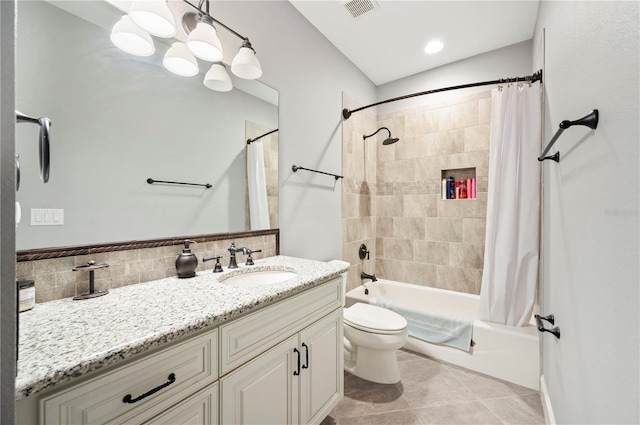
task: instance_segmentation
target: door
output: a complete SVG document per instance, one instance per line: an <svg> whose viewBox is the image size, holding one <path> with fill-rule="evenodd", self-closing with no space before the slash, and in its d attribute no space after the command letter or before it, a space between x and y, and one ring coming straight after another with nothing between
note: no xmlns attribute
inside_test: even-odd
<svg viewBox="0 0 640 425"><path fill-rule="evenodd" d="M230 425L269 424L285 425L298 423L298 399L299 383L298 376L293 375L297 368L298 356L298 336L294 335L245 365L239 368L221 380L221 423Z"/></svg>
<svg viewBox="0 0 640 425"><path fill-rule="evenodd" d="M300 424L319 424L331 411L343 397L343 342L342 309L339 309L300 332L300 351L302 364L300 378Z"/></svg>

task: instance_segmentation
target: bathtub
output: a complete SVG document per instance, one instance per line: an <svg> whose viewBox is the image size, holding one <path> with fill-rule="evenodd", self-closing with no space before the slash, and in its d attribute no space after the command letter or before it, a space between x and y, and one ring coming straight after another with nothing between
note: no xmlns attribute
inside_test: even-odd
<svg viewBox="0 0 640 425"><path fill-rule="evenodd" d="M446 346L427 342L410 336L404 348L450 363L532 389L539 390L539 338L536 326L532 323L525 327L516 327L481 321L476 319L480 296L381 279L377 281L360 286L346 293L346 307L358 302L375 304L378 296L393 300L399 303L416 306L422 309L446 314L461 318L469 318L473 320L473 345L469 352ZM370 292L365 295L365 287Z"/></svg>

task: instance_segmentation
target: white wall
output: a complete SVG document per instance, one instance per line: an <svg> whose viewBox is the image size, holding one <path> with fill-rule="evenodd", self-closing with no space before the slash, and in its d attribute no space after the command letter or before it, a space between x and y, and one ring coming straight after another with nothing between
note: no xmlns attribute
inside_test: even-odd
<svg viewBox="0 0 640 425"><path fill-rule="evenodd" d="M290 170L293 165L339 174L341 169L341 126L342 90L348 90L351 96L362 103L372 103L375 99L375 86L300 14L288 1L266 1L244 2L215 2L214 9L218 19L250 38L259 56L264 72L262 81L278 90L280 94L280 156L279 160L280 180L280 208L281 254L321 260L341 258L341 181L336 182L332 177L301 171L294 173Z"/></svg>
<svg viewBox="0 0 640 425"><path fill-rule="evenodd" d="M459 85L519 76L531 75L531 41L526 41L462 60L411 76L382 85L378 87L378 101L384 100L413 93ZM489 90L496 86L484 86L476 88L457 90L421 96L377 106L379 115L447 99L461 97L471 93Z"/></svg>
<svg viewBox="0 0 640 425"><path fill-rule="evenodd" d="M640 423L639 402L639 234L639 2L581 2L543 1L540 5L534 44L547 47L543 58L541 48L535 49L534 64L539 66L545 61L546 110L545 143L553 136L562 120L576 120L596 108L600 110L600 123L595 131L580 126L566 130L554 146L562 154L559 164L547 160L544 165L543 265L542 314L554 313L561 332L560 341L548 334L543 335L542 366L553 414L558 423Z"/></svg>

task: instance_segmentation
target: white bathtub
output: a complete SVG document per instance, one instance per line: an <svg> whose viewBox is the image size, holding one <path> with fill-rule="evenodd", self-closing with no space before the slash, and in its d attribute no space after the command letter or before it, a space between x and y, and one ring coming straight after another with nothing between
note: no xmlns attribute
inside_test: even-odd
<svg viewBox="0 0 640 425"><path fill-rule="evenodd" d="M446 314L461 318L469 318L474 320L472 338L475 344L468 352L438 344L433 344L410 336L405 348L451 363L513 383L533 389L539 389L539 338L537 330L534 324L524 327L515 327L476 320L479 301L479 296L475 295L397 282L381 279L376 282L367 283L346 293L346 307L358 302L375 304L377 295L400 303L416 306L422 309ZM365 287L369 289L369 294L365 296Z"/></svg>

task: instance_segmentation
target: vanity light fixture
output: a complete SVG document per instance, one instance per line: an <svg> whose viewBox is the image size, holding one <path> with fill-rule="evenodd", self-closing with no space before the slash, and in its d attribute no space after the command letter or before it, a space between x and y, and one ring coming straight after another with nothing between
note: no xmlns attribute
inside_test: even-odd
<svg viewBox="0 0 640 425"><path fill-rule="evenodd" d="M175 22L172 14L165 0L137 0L132 3L129 14L133 22L146 31L153 35L165 38L174 37L177 32Z"/></svg>
<svg viewBox="0 0 640 425"><path fill-rule="evenodd" d="M224 65L221 61L214 63L206 74L204 80L204 85L208 88L217 91L225 92L229 91L234 87Z"/></svg>
<svg viewBox="0 0 640 425"><path fill-rule="evenodd" d="M245 38L238 52L233 60L231 68L232 72L237 76L244 79L256 79L262 77L262 70L253 48L248 38Z"/></svg>
<svg viewBox="0 0 640 425"><path fill-rule="evenodd" d="M110 37L112 42L120 49L128 53L139 56L150 56L155 52L155 48L151 36L145 31L133 22L128 15L124 15L114 26Z"/></svg>
<svg viewBox="0 0 640 425"><path fill-rule="evenodd" d="M187 46L195 56L206 61L214 62L221 61L223 57L222 45L217 35L217 31L213 25L213 20L209 14L209 3L207 0L206 5L206 14L198 14L197 23L195 29L189 33L187 41Z"/></svg>
<svg viewBox="0 0 640 425"><path fill-rule="evenodd" d="M229 91L233 87L223 62L223 49L214 24L225 29L243 41L231 64L231 70L237 77L245 79L259 79L262 75L262 68L249 39L212 17L209 12L209 0L199 0L197 6L186 0L181 0L196 11L184 13L181 19L183 28L188 35L186 43L176 41L164 56L163 64L170 72L183 76L194 76L200 73L197 58L209 62L213 62L204 79L204 86L219 91ZM141 56L151 56L155 50L150 35L167 38L176 36L177 32L173 15L167 4L167 0L136 0L132 4L128 15L123 16L113 27L111 39L114 44L125 52Z"/></svg>
<svg viewBox="0 0 640 425"><path fill-rule="evenodd" d="M163 66L171 72L177 75L189 77L197 75L199 72L198 64L196 59L183 42L174 42L171 48L166 53L163 60Z"/></svg>

